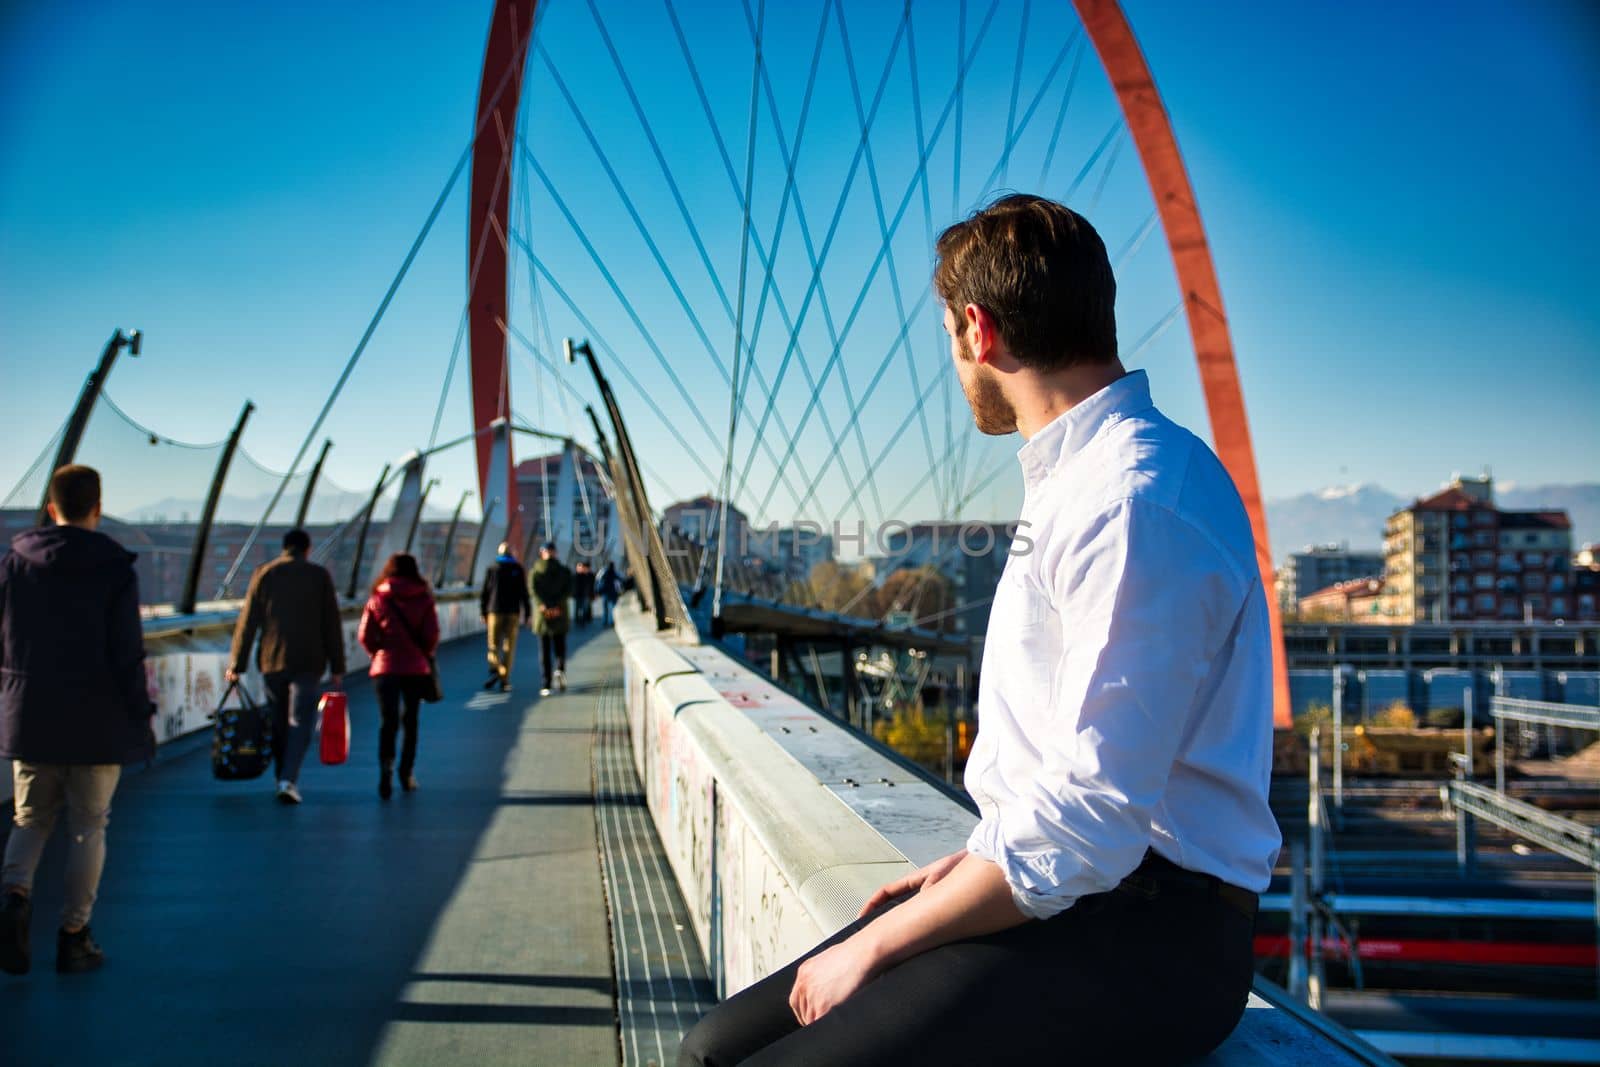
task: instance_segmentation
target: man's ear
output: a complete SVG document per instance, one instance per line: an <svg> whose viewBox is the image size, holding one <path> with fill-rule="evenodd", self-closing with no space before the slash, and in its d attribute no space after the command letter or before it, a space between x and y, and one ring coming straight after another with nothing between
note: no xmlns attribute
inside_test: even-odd
<svg viewBox="0 0 1600 1067"><path fill-rule="evenodd" d="M57 506L52 502L47 502L45 506L47 515L53 524L60 525L61 521Z"/></svg>
<svg viewBox="0 0 1600 1067"><path fill-rule="evenodd" d="M992 362L999 337L995 321L991 314L980 305L969 303L963 308L962 327L966 332L972 354L976 362L983 364Z"/></svg>

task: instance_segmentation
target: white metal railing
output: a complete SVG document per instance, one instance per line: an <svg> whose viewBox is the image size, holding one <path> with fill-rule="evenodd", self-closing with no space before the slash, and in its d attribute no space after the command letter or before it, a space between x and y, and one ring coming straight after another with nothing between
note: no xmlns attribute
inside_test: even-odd
<svg viewBox="0 0 1600 1067"><path fill-rule="evenodd" d="M1600 873L1600 833L1589 827L1471 781L1454 781L1447 784L1448 803L1456 810L1483 819Z"/></svg>
<svg viewBox="0 0 1600 1067"><path fill-rule="evenodd" d="M1600 731L1600 707L1495 696L1491 704L1491 713L1495 718L1587 730Z"/></svg>

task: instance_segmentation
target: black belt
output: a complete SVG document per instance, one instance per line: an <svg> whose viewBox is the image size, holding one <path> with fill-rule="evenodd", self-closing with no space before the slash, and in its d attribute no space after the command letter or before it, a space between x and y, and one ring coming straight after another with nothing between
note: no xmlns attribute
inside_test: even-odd
<svg viewBox="0 0 1600 1067"><path fill-rule="evenodd" d="M1145 899L1154 899L1165 889L1176 889L1213 894L1248 918L1254 920L1258 905L1257 894L1233 885L1211 875L1182 868L1150 849L1137 868L1116 887L1116 891L1124 892Z"/></svg>

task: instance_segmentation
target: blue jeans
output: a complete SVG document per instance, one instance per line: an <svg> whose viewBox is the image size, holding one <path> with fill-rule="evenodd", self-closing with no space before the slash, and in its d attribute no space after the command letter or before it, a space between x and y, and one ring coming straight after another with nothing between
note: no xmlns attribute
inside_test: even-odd
<svg viewBox="0 0 1600 1067"><path fill-rule="evenodd" d="M316 727L321 673L294 673L284 672L263 675L273 712L275 771L277 781L296 782Z"/></svg>
<svg viewBox="0 0 1600 1067"><path fill-rule="evenodd" d="M604 625L609 626L613 625L613 612L618 598L607 596L603 598L603 615Z"/></svg>

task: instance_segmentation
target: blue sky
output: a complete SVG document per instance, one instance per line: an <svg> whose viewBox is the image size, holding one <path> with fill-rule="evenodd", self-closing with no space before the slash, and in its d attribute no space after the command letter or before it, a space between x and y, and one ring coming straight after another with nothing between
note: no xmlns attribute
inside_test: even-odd
<svg viewBox="0 0 1600 1067"><path fill-rule="evenodd" d="M1578 3L1411 5L1126 2L1173 118L1208 228L1233 330L1264 488L1270 498L1355 481L1412 493L1481 466L1523 485L1597 480L1600 449L1600 216L1590 189L1600 163L1600 20ZM275 5L224 18L213 5L107 3L93 9L50 4L0 14L0 269L2 485L9 488L54 432L113 326L143 327L146 357L119 365L110 392L132 417L178 440L221 439L246 395L259 404L245 446L265 464L285 467L470 135L489 4ZM513 223L640 383L606 358L660 496L704 492L708 481L650 409L648 393L713 470L722 457L677 394L663 361L696 397L717 436L727 423L728 390L538 56L523 100L527 140L663 353L659 361L564 223L552 194L526 166L518 170ZM332 477L351 488L369 483L381 465L426 442L465 296L465 183L452 198L332 418ZM723 360L734 333L583 2L550 5L540 37ZM599 6L730 300L735 302L742 214L659 3ZM1023 4L1005 0L973 67L965 100L960 190L949 129L931 154L929 213L917 189L891 249L907 311L926 286L929 233L969 207L1001 153ZM1031 4L1018 112L1047 83L1039 112L1006 172L1005 185L1062 195L1118 116L1091 50L1083 60L1048 181L1036 183L1074 54L1045 78L1075 24L1062 5ZM962 509L986 517L1013 513L1018 496L1007 440L970 442L964 463L943 453L968 430L957 395L949 438L939 390L924 411L852 507L877 518L932 468L938 485L1000 473ZM832 518L864 463L890 440L914 393L941 374L936 306L925 309L842 449L848 482L832 461L805 513ZM858 135L836 22L824 33L823 74L798 171L799 196L819 246ZM677 0L735 171L743 170L752 55L741 6ZM1093 216L1114 255L1136 237L1152 206L1130 146L1115 140L1070 201ZM821 287L841 329L880 241L864 167L847 202ZM778 109L792 138L821 7L771 4L766 32ZM915 130L902 47L871 140L889 213L914 176ZM1122 272L1119 317L1126 352L1178 299L1164 248L1150 239ZM1205 412L1181 322L1140 353L1163 407L1204 434ZM892 288L880 270L842 351L856 402L899 332ZM957 0L917 5L912 24L929 127L955 68ZM520 352L512 359L514 405L531 422L589 437L572 401ZM543 278L537 305L521 259L511 298L517 328L541 346L587 331ZM859 3L843 7L868 98L888 55L898 13ZM770 244L784 182L775 133L765 112L759 120L752 228ZM773 460L757 453L742 502L788 519L808 483L786 467L795 491L775 489ZM798 313L810 271L791 210L775 274L789 311ZM809 475L823 470L833 449L814 412L796 450ZM793 362L776 408L791 428L803 417L809 390ZM832 341L817 305L799 335L819 376ZM788 345L769 309L756 361L770 381ZM834 373L821 394L835 432L850 421L845 386ZM445 438L469 428L464 374L446 403ZM437 465L449 500L471 481L459 450ZM911 496L902 518L927 517L953 498L929 486ZM742 464L760 408L755 391L736 454ZM564 366L558 372L586 398L590 383ZM130 480L177 480L151 465ZM971 0L969 39L987 5Z"/></svg>

